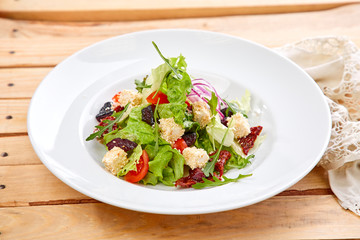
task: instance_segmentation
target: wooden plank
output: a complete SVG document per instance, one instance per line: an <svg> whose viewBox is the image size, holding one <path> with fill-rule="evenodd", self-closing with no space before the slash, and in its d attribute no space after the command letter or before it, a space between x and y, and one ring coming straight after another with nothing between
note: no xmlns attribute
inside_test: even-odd
<svg viewBox="0 0 360 240"><path fill-rule="evenodd" d="M20 166L0 166L0 184L5 186L5 188L0 190L0 207L17 206L29 206L29 203L34 202L56 200L61 200L70 199L75 200L86 199L90 199L90 198L74 190L63 183L58 179L43 165L27 165L23 166L19 165Z"/></svg>
<svg viewBox="0 0 360 240"><path fill-rule="evenodd" d="M54 66L68 56L86 46L109 37L130 32L142 30L168 28L184 28L210 30L225 33L255 41L270 47L277 47L306 37L326 35L346 35L360 46L360 26L355 22L360 22L360 4L357 4L327 11L304 13L240 16L216 18L208 18L173 20L133 22L101 23L96 24L92 23L83 24L69 23L49 23L6 21L1 20L0 25L5 24L4 30L0 29L0 36L6 36L1 40L0 49L0 67L43 66Z"/></svg>
<svg viewBox="0 0 360 240"><path fill-rule="evenodd" d="M28 66L46 67L53 66L57 64L68 56L81 49L98 41L103 40L103 38L57 38L52 40L46 39L1 39L2 43L0 46L0 67L30 67Z"/></svg>
<svg viewBox="0 0 360 240"><path fill-rule="evenodd" d="M254 205L226 212L198 215L187 215L177 216L142 213L123 209L100 203L30 207L6 208L0 208L0 226L1 236L3 240L14 239L40 239L125 239L129 240L142 239L171 239L175 240L192 239L277 239L343 239L358 238L360 234L360 218L342 209L333 196L297 196L295 197L275 197Z"/></svg>
<svg viewBox="0 0 360 240"><path fill-rule="evenodd" d="M0 157L0 166L20 165L41 164L41 162L34 151L29 139L28 136L14 136L10 137L0 137L0 154L2 154ZM18 150L21 149L21 151Z"/></svg>
<svg viewBox="0 0 360 240"><path fill-rule="evenodd" d="M315 11L333 8L357 2L358 0L351 1L347 0L293 0L290 2L286 0L274 0L270 1L264 0L251 1L241 0L227 0L219 1L199 0L195 1L185 0L175 0L171 1L163 0L155 0L151 1L141 0L134 0L130 1L122 0L117 1L105 0L100 2L94 1L90 3L86 0L70 1L72 0L64 0L60 2L54 1L29 0L25 1L2 0L0 7L0 16L15 19L40 20L63 21L104 21L127 20L139 20L198 17L221 16L245 14L255 14L282 13L306 11Z"/></svg>
<svg viewBox="0 0 360 240"><path fill-rule="evenodd" d="M27 119L27 112L30 101L29 99L20 99L16 100L0 100L0 136L4 134L13 133L20 133L25 134L27 131L27 125L26 127Z"/></svg>
<svg viewBox="0 0 360 240"><path fill-rule="evenodd" d="M46 75L52 68L11 68L9 69L0 69L0 98L31 98L35 91L35 90L39 84Z"/></svg>
<svg viewBox="0 0 360 240"><path fill-rule="evenodd" d="M5 185L5 189L0 189L0 207L39 205L54 204L54 201L61 202L77 201L90 198L74 190L63 183L53 175L43 164L39 165L28 165L6 166L0 166L0 184ZM331 194L326 174L322 168L316 168L302 180L283 193L285 195L327 195Z"/></svg>

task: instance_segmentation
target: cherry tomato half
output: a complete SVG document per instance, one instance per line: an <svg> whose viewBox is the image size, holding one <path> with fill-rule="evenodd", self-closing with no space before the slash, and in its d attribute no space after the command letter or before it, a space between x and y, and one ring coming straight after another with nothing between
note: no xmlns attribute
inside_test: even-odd
<svg viewBox="0 0 360 240"><path fill-rule="evenodd" d="M178 150L182 153L184 149L188 147L184 139L183 138L179 138L172 146L173 148Z"/></svg>
<svg viewBox="0 0 360 240"><path fill-rule="evenodd" d="M159 104L162 104L169 103L168 99L166 94L165 94L160 91L155 95L156 91L155 91L152 93L146 98L147 102L148 102L152 104L157 104L159 98Z"/></svg>
<svg viewBox="0 0 360 240"><path fill-rule="evenodd" d="M130 171L125 175L124 179L129 182L134 183L138 182L139 181L144 178L147 173L149 168L149 163L148 165L149 159L147 152L144 149L143 151L138 164L136 165L137 169L137 170Z"/></svg>

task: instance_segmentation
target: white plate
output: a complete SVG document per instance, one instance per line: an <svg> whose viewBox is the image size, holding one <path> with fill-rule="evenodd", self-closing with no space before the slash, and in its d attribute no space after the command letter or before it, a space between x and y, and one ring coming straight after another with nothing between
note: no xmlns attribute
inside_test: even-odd
<svg viewBox="0 0 360 240"><path fill-rule="evenodd" d="M147 212L167 214L195 214L222 211L250 205L271 197L293 185L308 173L320 159L329 141L331 124L329 109L320 89L308 75L296 65L273 51L250 41L218 33L188 30L158 30L127 34L100 42L75 53L57 66L46 77L35 92L30 105L28 117L28 132L34 148L39 157L51 172L68 185L82 193L103 202L128 209ZM105 170L101 162L105 149L95 141L86 142L85 138L93 131L93 127L96 123L95 116L101 106L120 90L134 88L134 78L140 79L158 65L163 63L150 42L155 41L165 56L172 57L177 56L181 53L186 57L189 73L195 77L203 76L214 84L222 96L240 97L247 88L253 95L253 113L250 117L252 125L261 124L264 128L263 133L267 135L267 139L256 153L256 157L252 165L241 172L252 172L254 176L224 186L200 190L171 188L162 186L150 187L129 183L115 177ZM234 177L238 171L230 171L227 176Z"/></svg>

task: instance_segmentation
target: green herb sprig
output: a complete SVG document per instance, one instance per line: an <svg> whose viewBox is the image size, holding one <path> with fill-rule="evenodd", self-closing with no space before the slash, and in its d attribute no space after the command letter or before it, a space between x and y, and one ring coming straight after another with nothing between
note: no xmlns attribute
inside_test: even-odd
<svg viewBox="0 0 360 240"><path fill-rule="evenodd" d="M136 88L138 91L138 92L142 93L143 89L145 88L149 88L153 85L150 85L146 84L146 80L148 76L146 76L142 81L140 80L135 79L135 82Z"/></svg>
<svg viewBox="0 0 360 240"><path fill-rule="evenodd" d="M223 176L223 181L214 176L212 177L213 181L209 180L210 179L203 178L203 181L205 182L199 182L191 186L196 189L200 189L208 187L212 187L219 186L227 184L231 182L236 182L240 179L247 177L252 176L252 174L249 174L245 175L239 174L239 176L233 179L229 178L228 178L225 176Z"/></svg>
<svg viewBox="0 0 360 240"><path fill-rule="evenodd" d="M120 113L119 111L119 115L113 121L109 120L109 124L106 126L95 126L99 131L92 133L88 138L87 136L86 141L88 141L92 140L97 137L101 137L101 136L106 130L110 130L114 124L118 122L126 111L127 111L128 107L130 103L128 103Z"/></svg>
<svg viewBox="0 0 360 240"><path fill-rule="evenodd" d="M237 105L228 101L224 99L223 99L228 106L228 108L226 112L226 116L228 116L229 109L230 110L234 113L232 114L237 114L235 113L240 112L245 118L249 118L248 117L243 111L241 111Z"/></svg>
<svg viewBox="0 0 360 240"><path fill-rule="evenodd" d="M158 111L158 107L160 99L161 98L159 98L156 105L154 112L154 123L155 139L155 151L154 149L155 154L157 154L159 147L159 124L157 122Z"/></svg>
<svg viewBox="0 0 360 240"><path fill-rule="evenodd" d="M169 60L163 56L158 47L153 40L152 43L156 50L160 56L168 65L172 70L178 79L181 79L182 77L182 76L178 74L177 70L171 65Z"/></svg>
<svg viewBox="0 0 360 240"><path fill-rule="evenodd" d="M210 100L205 98L208 102L207 102L210 107L210 110L212 114L212 116L215 116L217 114L218 98L214 92L212 92L212 95Z"/></svg>
<svg viewBox="0 0 360 240"><path fill-rule="evenodd" d="M212 161L207 163L203 171L206 177L207 177L214 172L215 166L216 163L219 157L221 149L222 149L226 136L229 130L229 128L227 128L223 138L221 142L221 144L218 150L217 151L215 156ZM233 120L232 118L230 122L228 125L229 126L230 126Z"/></svg>

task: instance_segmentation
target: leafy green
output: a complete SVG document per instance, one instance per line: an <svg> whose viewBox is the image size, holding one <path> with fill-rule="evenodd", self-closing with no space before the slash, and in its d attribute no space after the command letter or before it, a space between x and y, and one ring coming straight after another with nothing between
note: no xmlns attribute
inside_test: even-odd
<svg viewBox="0 0 360 240"><path fill-rule="evenodd" d="M209 99L205 99L208 101L208 105L210 106L210 110L212 114L212 116L215 116L217 113L217 109L216 111L218 104L218 99L215 93L213 91L212 94L210 101Z"/></svg>
<svg viewBox="0 0 360 240"><path fill-rule="evenodd" d="M156 185L158 183L158 179L155 175L150 172L146 173L148 174L140 181L145 185L150 184L152 185Z"/></svg>
<svg viewBox="0 0 360 240"><path fill-rule="evenodd" d="M174 177L174 172L172 168L168 166L164 170L163 168L162 178L158 179L165 185L170 186L174 186L175 176Z"/></svg>
<svg viewBox="0 0 360 240"><path fill-rule="evenodd" d="M219 118L217 117L213 117L211 121L206 128L207 134L208 132L209 137L213 144L214 146L215 144L215 140L219 143L222 141L224 141L224 146L230 146L234 141L234 133L231 131L229 131L227 135L224 134L227 132L228 128L222 124L221 123ZM224 136L226 136L227 137L225 139Z"/></svg>
<svg viewBox="0 0 360 240"><path fill-rule="evenodd" d="M173 117L176 123L182 126L184 122L185 114L185 113L187 106L185 103L170 103L166 104L160 104L158 107L158 111L160 118L169 118Z"/></svg>
<svg viewBox="0 0 360 240"><path fill-rule="evenodd" d="M172 71L172 73L166 75L162 78L158 88L156 88L156 92L161 91L166 94L170 103L184 103L186 99L186 95L190 92L192 88L192 84L190 76L186 73L186 69L187 65L184 58L181 54L178 58L172 58L168 59L163 56L156 44L152 42L155 48L161 57L167 65Z"/></svg>
<svg viewBox="0 0 360 240"><path fill-rule="evenodd" d="M151 70L151 74L150 75L146 80L145 84L147 85L151 85L151 87L149 88L143 89L142 93L143 97L143 102L146 102L146 98L152 93L155 91L159 90L160 88L163 84L162 84L169 75L170 72L171 74L171 70L169 66L165 63L160 65L156 68ZM166 94L166 90L164 90L165 95Z"/></svg>
<svg viewBox="0 0 360 240"><path fill-rule="evenodd" d="M160 147L158 152L154 159L153 160L149 162L149 171L151 172L157 177L163 178L162 172L168 164L172 158L173 156L172 150L170 146L168 145L169 146Z"/></svg>
<svg viewBox="0 0 360 240"><path fill-rule="evenodd" d="M143 89L146 88L150 88L151 86L151 84L146 84L146 80L148 76L146 76L142 81L140 80L135 79L135 82L136 88L138 91L138 92L142 93Z"/></svg>
<svg viewBox="0 0 360 240"><path fill-rule="evenodd" d="M87 136L86 141L88 141L92 140L97 137L101 137L102 134L107 130L111 130L114 124L115 124L120 120L123 115L127 110L130 103L128 103L124 108L123 110L118 113L120 113L113 121L109 120L107 126L94 126L100 130L92 134L88 137Z"/></svg>
<svg viewBox="0 0 360 240"><path fill-rule="evenodd" d="M215 165L219 157L220 153L221 150L224 144L225 139L229 131L229 128L226 129L224 136L222 140L219 148L218 148L216 153L212 161L207 163L205 167L204 168L203 173L204 171L205 176L207 176L207 177L214 172ZM232 118L229 124L231 124L233 119Z"/></svg>
<svg viewBox="0 0 360 240"><path fill-rule="evenodd" d="M117 173L117 177L126 175L129 171L136 170L136 165L139 161L140 158L142 154L142 149L140 143L133 151L129 158L129 162Z"/></svg>
<svg viewBox="0 0 360 240"><path fill-rule="evenodd" d="M172 70L174 72L178 79L181 79L181 77L182 76L178 75L177 71L173 66L168 59L163 56L158 47L153 40L152 43L156 50L160 56L164 61Z"/></svg>
<svg viewBox="0 0 360 240"><path fill-rule="evenodd" d="M219 180L217 177L213 176L213 181L203 178L203 181L205 182L199 182L191 186L196 189L200 189L208 187L212 187L219 186L227 184L231 182L236 182L240 179L247 177L252 176L252 174L245 175L239 174L238 177L234 178L235 179L228 178L225 176L223 176L224 181Z"/></svg>
<svg viewBox="0 0 360 240"><path fill-rule="evenodd" d="M152 127L148 124L143 121L142 120L142 115L141 111L143 108L143 106L139 106L132 109L129 115L129 116L126 127L120 130L116 133L112 135L106 136L106 138L104 138L105 142L107 143L114 139L115 138L125 138L130 140L135 141L141 144L149 144L153 142L154 142L155 138Z"/></svg>
<svg viewBox="0 0 360 240"><path fill-rule="evenodd" d="M250 155L246 157L245 158L236 154L232 153L232 155L228 161L226 162L225 166L225 170L230 170L228 169L236 168L241 169L245 167L252 162L249 160L255 157L254 155Z"/></svg>
<svg viewBox="0 0 360 240"><path fill-rule="evenodd" d="M226 102L234 113L239 112L241 112L246 118L247 116L251 109L251 95L250 91L246 90L244 95L242 96L240 101L236 98L235 100L227 101Z"/></svg>
<svg viewBox="0 0 360 240"><path fill-rule="evenodd" d="M172 149L170 145L163 145L165 146L160 146L157 155L155 155L154 159L149 162L149 172L154 176L161 182L166 185L173 185L173 183L184 175L184 168L185 160L183 156L176 150Z"/></svg>
<svg viewBox="0 0 360 240"><path fill-rule="evenodd" d="M159 98L156 104L156 106L154 112L154 130L155 140L155 144L154 151L155 155L157 154L159 146L159 127L157 119L158 119L158 110L160 98Z"/></svg>
<svg viewBox="0 0 360 240"><path fill-rule="evenodd" d="M214 151L215 150L214 147L211 142L208 134L206 130L204 129L202 129L197 131L198 136L195 143L195 147L204 149L208 154Z"/></svg>
<svg viewBox="0 0 360 240"><path fill-rule="evenodd" d="M185 160L182 154L178 151L174 149L172 149L173 157L171 161L169 162L169 166L173 169L174 173L174 181L178 180L179 178L183 177L184 173L184 168Z"/></svg>
<svg viewBox="0 0 360 240"><path fill-rule="evenodd" d="M241 110L239 107L239 105L234 102L228 102L227 100L223 99L226 103L228 106L227 110L226 111L226 117L228 117L228 112L231 110L233 114L235 114L239 112L242 113L243 116L247 118L249 117L242 111Z"/></svg>

